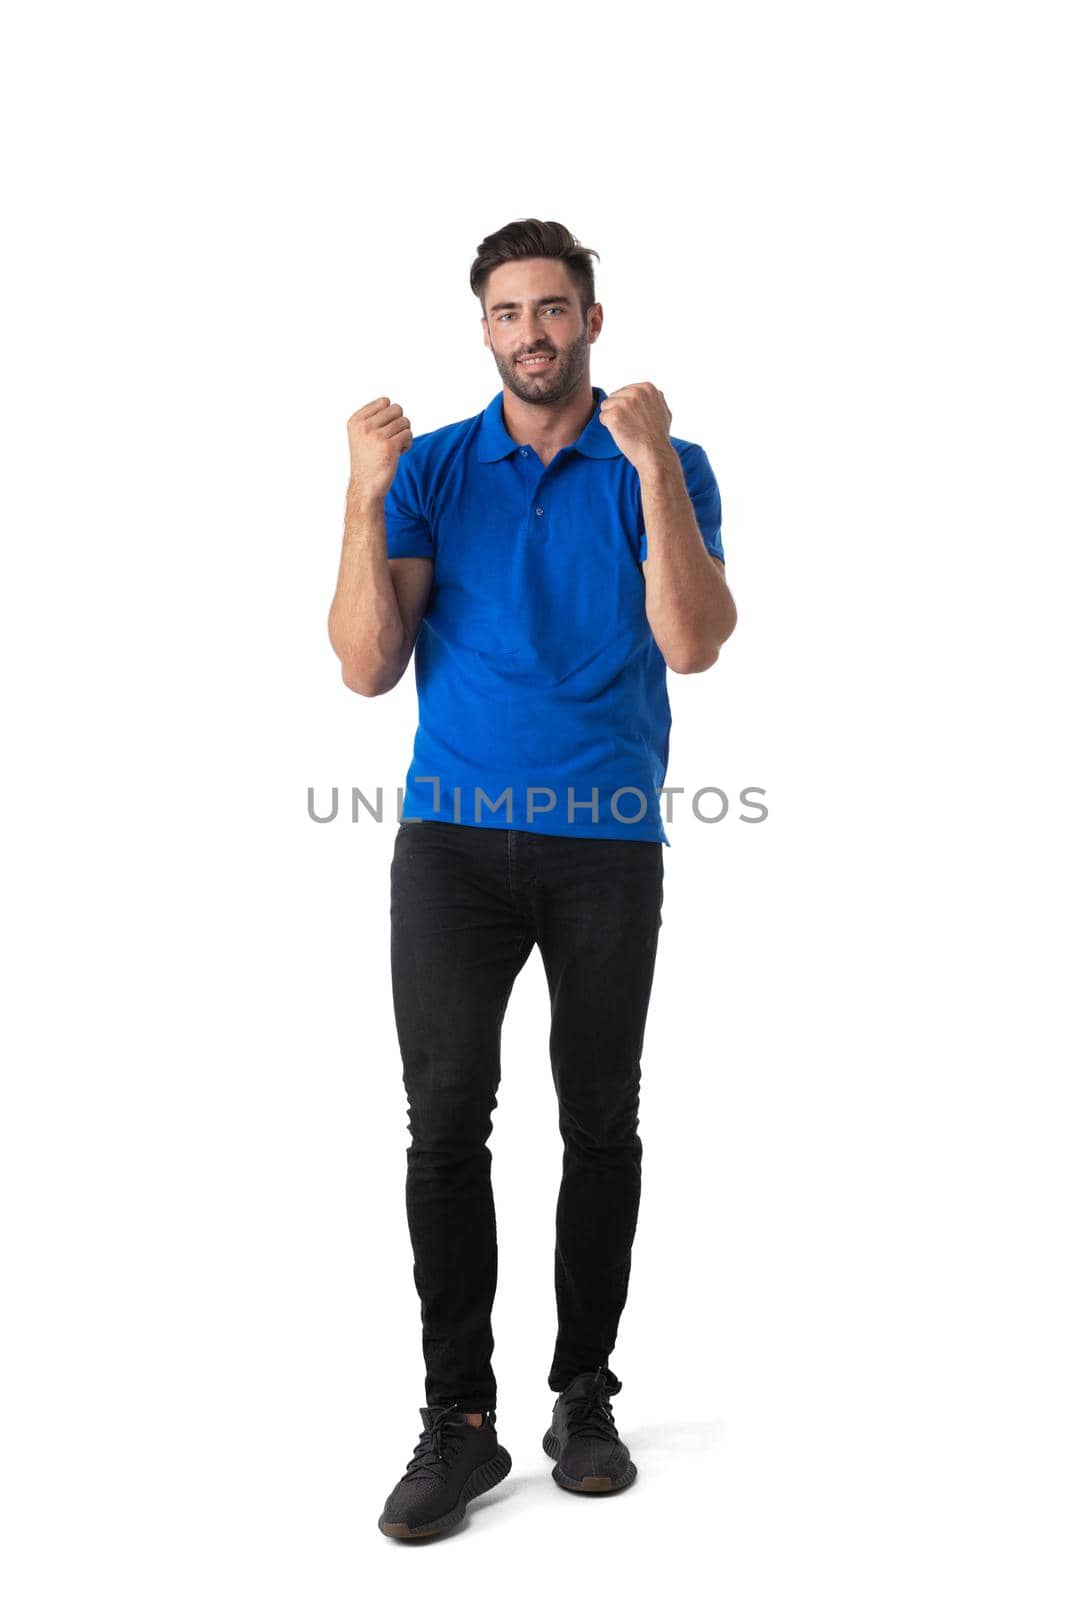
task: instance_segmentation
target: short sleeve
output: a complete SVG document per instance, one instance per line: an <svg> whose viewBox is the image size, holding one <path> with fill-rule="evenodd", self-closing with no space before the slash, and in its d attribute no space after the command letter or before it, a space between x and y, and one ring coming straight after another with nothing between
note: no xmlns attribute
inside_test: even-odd
<svg viewBox="0 0 1067 1600"><path fill-rule="evenodd" d="M423 513L416 462L410 447L399 458L393 482L387 494L384 507L388 557L426 556L432 559L434 555L432 530Z"/></svg>
<svg viewBox="0 0 1067 1600"><path fill-rule="evenodd" d="M678 452L695 516L706 550L723 562L724 556L721 535L721 501L718 485L704 449L697 444L683 444ZM644 561L648 555L647 534L641 531L639 560Z"/></svg>

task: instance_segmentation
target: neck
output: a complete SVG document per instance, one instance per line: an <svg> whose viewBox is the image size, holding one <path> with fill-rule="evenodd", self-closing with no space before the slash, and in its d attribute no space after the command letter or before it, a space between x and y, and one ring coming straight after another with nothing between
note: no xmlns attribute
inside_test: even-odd
<svg viewBox="0 0 1067 1600"><path fill-rule="evenodd" d="M542 457L576 442L591 419L596 407L591 381L587 376L572 392L554 403L539 405L524 401L505 386L503 392L503 419L506 430L516 442L531 445Z"/></svg>

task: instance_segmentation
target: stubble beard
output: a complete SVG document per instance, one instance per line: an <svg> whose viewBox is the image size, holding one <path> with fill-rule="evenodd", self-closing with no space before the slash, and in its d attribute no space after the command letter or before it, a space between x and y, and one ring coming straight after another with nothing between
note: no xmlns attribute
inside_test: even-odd
<svg viewBox="0 0 1067 1600"><path fill-rule="evenodd" d="M512 357L502 358L494 349L493 354L502 381L517 397L530 404L552 404L569 394L583 377L588 364L588 340L583 332L569 346L552 348L555 360L541 374L525 375Z"/></svg>

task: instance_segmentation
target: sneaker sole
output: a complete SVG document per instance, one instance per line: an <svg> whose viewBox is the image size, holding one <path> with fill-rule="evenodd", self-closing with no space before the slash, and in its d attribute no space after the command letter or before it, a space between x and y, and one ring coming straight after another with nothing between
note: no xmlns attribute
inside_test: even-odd
<svg viewBox="0 0 1067 1600"><path fill-rule="evenodd" d="M500 1445L493 1457L475 1470L464 1485L456 1506L442 1517L431 1523L413 1526L400 1522L387 1522L383 1515L379 1520L379 1528L385 1536L402 1539L426 1537L445 1531L461 1522L466 1515L468 1502L487 1492L501 1482L512 1469L512 1459L506 1449Z"/></svg>
<svg viewBox="0 0 1067 1600"><path fill-rule="evenodd" d="M636 1464L631 1459L622 1475L618 1479L607 1476L586 1476L576 1479L562 1472L558 1462L561 1451L560 1442L551 1429L544 1435L543 1446L545 1453L557 1461L552 1473L553 1479L560 1487L574 1492L595 1493L613 1492L628 1487L638 1476Z"/></svg>

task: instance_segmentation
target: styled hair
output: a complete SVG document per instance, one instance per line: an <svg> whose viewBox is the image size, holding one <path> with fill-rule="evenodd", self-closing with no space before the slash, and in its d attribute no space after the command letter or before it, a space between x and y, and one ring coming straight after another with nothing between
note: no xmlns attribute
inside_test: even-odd
<svg viewBox="0 0 1067 1600"><path fill-rule="evenodd" d="M559 222L525 218L510 223L485 238L480 244L470 272L471 290L482 303L483 316L485 312L484 290L489 276L494 269L502 264L523 259L546 258L562 260L577 288L583 318L596 300L592 257L600 258L596 251L582 246L570 231Z"/></svg>

